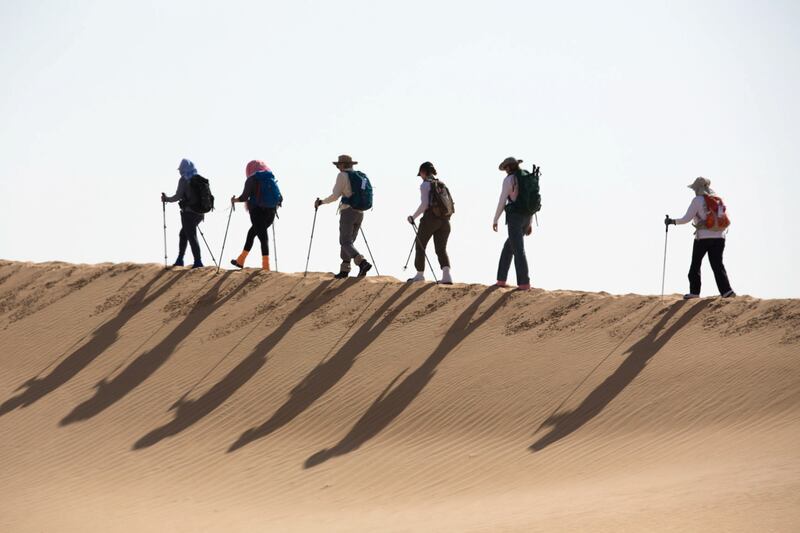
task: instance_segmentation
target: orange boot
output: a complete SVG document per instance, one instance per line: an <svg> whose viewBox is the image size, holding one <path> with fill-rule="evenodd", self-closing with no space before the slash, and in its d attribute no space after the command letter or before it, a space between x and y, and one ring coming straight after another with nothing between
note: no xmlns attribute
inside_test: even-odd
<svg viewBox="0 0 800 533"><path fill-rule="evenodd" d="M245 261L247 256L248 256L249 252L245 250L239 255L237 259L231 261L231 264L239 268L244 268Z"/></svg>
<svg viewBox="0 0 800 533"><path fill-rule="evenodd" d="M268 271L270 270L270 266L269 257L268 255L264 255L263 257L262 255L262 269Z"/></svg>

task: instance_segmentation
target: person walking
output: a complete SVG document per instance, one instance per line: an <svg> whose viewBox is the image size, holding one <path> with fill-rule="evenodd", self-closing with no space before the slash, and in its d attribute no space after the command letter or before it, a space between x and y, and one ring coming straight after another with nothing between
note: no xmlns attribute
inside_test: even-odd
<svg viewBox="0 0 800 533"><path fill-rule="evenodd" d="M333 276L338 279L348 278L351 268L351 261L359 268L358 277L365 276L372 266L354 246L354 242L358 235L364 216L364 211L372 208L372 187L367 176L362 172L352 169L358 162L353 160L350 155L341 155L333 163L339 171L331 194L323 199L317 198L314 203L315 210L321 205L333 202L341 198L338 210L340 217L339 230L340 256L342 260L339 273Z"/></svg>
<svg viewBox="0 0 800 533"><path fill-rule="evenodd" d="M437 177L437 171L432 163L426 161L420 165L418 175L422 180L420 187L420 203L416 211L406 219L413 225L418 217L422 215L416 235L416 252L414 264L416 269L416 275L408 280L411 282L424 281L425 257L425 250L429 240L433 237L435 250L442 272L441 284L453 284L450 269L450 261L447 252L447 244L451 230L450 219L454 211L452 199L446 186Z"/></svg>
<svg viewBox="0 0 800 533"><path fill-rule="evenodd" d="M726 208L721 198L717 197L711 187L711 182L708 178L698 177L688 187L694 191L695 197L691 202L684 216L678 219L673 219L667 216L664 221L666 225L686 224L691 221L695 228L695 239L693 245L691 265L688 276L690 287L689 293L684 295L684 299L700 298L701 282L701 266L703 258L708 254L718 290L723 298L735 297L736 293L732 290L723 261L727 230L730 223L726 213Z"/></svg>
<svg viewBox="0 0 800 533"><path fill-rule="evenodd" d="M184 256L188 244L191 249L194 261L192 268L203 267L200 248L197 236L197 227L204 219L204 212L208 212L213 206L213 196L210 196L210 191L207 180L198 174L196 167L191 160L183 158L180 163L178 169L180 176L175 194L171 197L161 192L161 201L165 203L179 202L181 221L181 229L179 233L179 249L178 256L173 266L178 267L184 266ZM208 202L205 191L211 200L211 205L206 209ZM200 178L197 180L193 183L193 178Z"/></svg>
<svg viewBox="0 0 800 533"><path fill-rule="evenodd" d="M540 202L538 180L538 168L534 166L534 173L529 173L521 169L520 165L523 161L510 156L500 163L499 170L506 172L492 227L497 233L499 218L505 211L508 236L504 244L499 261L496 286L507 287L507 278L511 263L513 258L515 266L518 290L530 290L529 268L525 253L523 237L532 234L531 217L540 209Z"/></svg>
<svg viewBox="0 0 800 533"><path fill-rule="evenodd" d="M231 264L239 269L244 268L245 261L257 236L260 242L263 270L270 271L268 229L274 221L278 207L282 205L283 198L274 175L266 163L260 160L252 160L246 166L246 179L243 191L240 196L232 196L231 201L231 208L234 209L237 202L245 202L251 221L243 250L236 259L231 260Z"/></svg>

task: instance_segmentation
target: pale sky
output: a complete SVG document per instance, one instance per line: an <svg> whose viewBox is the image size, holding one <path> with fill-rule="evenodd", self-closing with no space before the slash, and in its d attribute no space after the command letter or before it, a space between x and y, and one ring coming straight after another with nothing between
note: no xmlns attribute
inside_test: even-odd
<svg viewBox="0 0 800 533"><path fill-rule="evenodd" d="M0 0L0 193L0 258L17 260L82 262L164 262L160 192L175 193L180 158L190 158L210 181L219 206L200 227L219 257L230 195L241 193L246 162L262 158L274 169L286 200L277 223L278 267L283 271L303 271L316 196L329 195L337 171L330 163L340 153L350 153L375 186L375 209L366 214L364 228L381 274L409 278L414 268L402 271L414 234L405 219L418 205L418 164L431 159L457 201L449 249L455 281L493 283L504 235L490 230L503 176L496 165L509 154L541 166L543 206L534 235L525 241L535 288L655 294L660 293L664 240L663 215L682 216L694 194L685 186L702 174L727 202L732 223L724 259L735 291L761 297L800 297L797 208L800 161L800 5L796 2L533 2L339 1L335 2L61 1ZM320 207L309 269L336 272L339 264L336 206ZM670 229L666 292L686 293L693 229L683 226ZM240 252L250 220L241 208L232 217L223 265ZM175 260L179 222L177 203L167 207L169 261ZM708 263L703 270L703 296L717 293ZM247 266L260 265L257 242ZM431 242L428 256L437 265Z"/></svg>

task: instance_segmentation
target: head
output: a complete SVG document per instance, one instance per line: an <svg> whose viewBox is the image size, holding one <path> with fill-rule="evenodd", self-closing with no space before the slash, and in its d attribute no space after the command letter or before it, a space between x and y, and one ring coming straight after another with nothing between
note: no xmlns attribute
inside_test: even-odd
<svg viewBox="0 0 800 533"><path fill-rule="evenodd" d="M351 156L343 154L338 157L337 161L334 161L333 164L341 171L352 170L353 166L358 164L358 162L353 160Z"/></svg>
<svg viewBox="0 0 800 533"><path fill-rule="evenodd" d="M520 170L520 164L524 161L514 158L516 157L508 157L502 161L499 166L499 170L507 172L509 175Z"/></svg>
<svg viewBox="0 0 800 533"><path fill-rule="evenodd" d="M189 179L198 173L194 164L189 160L184 158L181 161L178 168L181 177L188 180Z"/></svg>
<svg viewBox="0 0 800 533"><path fill-rule="evenodd" d="M426 179L437 175L437 171L432 163L427 161L420 165L418 173L418 176L422 178L422 179Z"/></svg>
<svg viewBox="0 0 800 533"><path fill-rule="evenodd" d="M270 171L270 168L266 164L266 163L260 160L252 160L247 164L246 169L246 177L250 178L249 177L259 172L266 171Z"/></svg>
<svg viewBox="0 0 800 533"><path fill-rule="evenodd" d="M698 197L699 196L709 194L709 195L714 194L714 191L710 188L711 182L709 179L702 177L697 177L693 183L688 185L688 188L692 189Z"/></svg>

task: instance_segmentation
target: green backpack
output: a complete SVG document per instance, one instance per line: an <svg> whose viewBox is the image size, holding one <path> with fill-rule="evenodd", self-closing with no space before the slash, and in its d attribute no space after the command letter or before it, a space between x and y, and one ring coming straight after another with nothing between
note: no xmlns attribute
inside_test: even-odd
<svg viewBox="0 0 800 533"><path fill-rule="evenodd" d="M510 202L506 207L507 213L519 213L532 216L541 210L541 198L539 184L540 168L534 165L531 173L524 170L520 170L515 173L515 179L518 190L518 195L516 201Z"/></svg>

